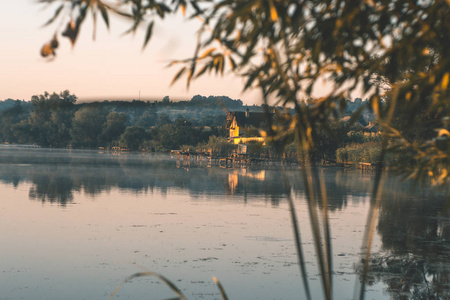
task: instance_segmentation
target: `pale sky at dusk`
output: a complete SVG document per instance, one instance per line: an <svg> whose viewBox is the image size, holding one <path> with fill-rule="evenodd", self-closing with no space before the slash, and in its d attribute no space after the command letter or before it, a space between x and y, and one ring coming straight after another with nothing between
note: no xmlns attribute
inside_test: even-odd
<svg viewBox="0 0 450 300"><path fill-rule="evenodd" d="M194 82L188 91L183 79L170 88L170 83L178 67L166 68L170 59L185 58L193 54L196 38L195 31L198 26L198 21L184 21L180 15L154 27L153 38L145 50L141 51L145 29L141 30L136 36L122 34L128 27L128 23L116 18L111 18L111 29L109 33L99 17L96 42L92 40L92 23L90 19L84 24L76 45L72 50L69 40L61 38L56 59L50 62L40 57L39 52L42 45L50 40L57 27L58 23L45 27L41 27L53 14L55 8L44 9L33 0L0 0L0 101L8 98L29 100L31 96L45 92L59 92L67 89L78 96L80 100L129 99L138 99L140 90L141 100L160 100L167 95L172 99L188 100L194 95L225 95L235 99L241 99L247 104L262 104L258 91L242 93L243 81L233 75L224 77L211 76Z"/></svg>

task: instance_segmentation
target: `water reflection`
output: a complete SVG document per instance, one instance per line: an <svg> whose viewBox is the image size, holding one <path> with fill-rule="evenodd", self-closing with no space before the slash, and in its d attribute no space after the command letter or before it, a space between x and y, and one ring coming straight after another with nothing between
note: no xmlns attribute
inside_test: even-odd
<svg viewBox="0 0 450 300"><path fill-rule="evenodd" d="M128 194L142 194L153 193L155 189L163 196L171 190L178 190L183 194L189 194L192 201L199 199L227 201L227 199L240 199L244 202L263 199L276 208L284 198L285 193L280 170L255 170L196 167L192 164L187 168L176 168L176 161L165 155L96 153L95 151L78 151L31 149L6 149L0 147L0 182L19 188L22 183L31 184L28 193L29 199L46 203L57 203L64 207L76 199L76 193L83 193L93 198L103 193L114 189L123 191ZM369 279L371 284L384 283L393 299L450 299L450 266L448 262L450 257L450 216L446 208L446 191L438 194L425 190L413 192L411 184L400 184L394 180L388 180L384 189L384 196L381 204L377 230L382 243L382 251L374 255ZM330 169L324 172L328 196L328 209L333 213L345 210L349 204L368 199L374 174ZM303 188L299 170L288 170L284 173L290 180L294 192L299 200L303 198Z"/></svg>
<svg viewBox="0 0 450 300"><path fill-rule="evenodd" d="M56 202L64 205L74 200L73 192L82 192L93 197L111 189L116 188L133 193L152 193L155 188L164 195L169 189L179 189L195 198L204 195L230 195L234 197L242 197L244 202L253 197L264 198L276 207L285 195L280 170L244 169L231 169L196 167L192 164L187 168L176 168L177 161L167 155L149 154L129 154L99 153L92 151L29 149L6 149L0 147L0 181L17 186L22 182L32 182L28 198L45 202ZM348 200L359 201L367 196L370 190L372 174L330 169L324 173L329 197L328 202L330 212L346 208ZM284 171L298 197L303 197L303 186L298 169Z"/></svg>
<svg viewBox="0 0 450 300"><path fill-rule="evenodd" d="M243 196L245 202L248 197L263 196L276 205L284 194L284 189L277 179L277 171L263 170L238 170L214 168L176 168L176 161L165 155L137 154L112 154L98 153L94 151L75 151L57 150L45 151L41 149L27 149L19 151L4 151L0 152L0 181L12 185L16 188L23 182L32 183L29 193L29 199L45 202L55 202L64 205L74 200L73 192L82 192L93 197L111 189L116 188L131 193L151 193L155 189L164 194L170 189L181 189L194 197L211 194ZM291 176L294 181L296 172L292 172Z"/></svg>
<svg viewBox="0 0 450 300"><path fill-rule="evenodd" d="M191 164L188 168L177 168L175 160L166 155L148 154L130 154L98 153L94 151L80 151L29 149L17 151L6 151L2 149L0 156L0 181L18 186L23 182L32 182L29 194L30 199L45 202L56 202L64 206L74 199L73 192L81 192L93 197L111 189L116 188L132 193L152 193L155 188L164 195L170 189L180 189L194 198L206 195L229 195L235 198L242 197L244 202L253 197L266 200L276 207L285 195L285 189L281 180L281 170L245 169L231 169L196 167ZM348 200L356 201L368 195L371 174L350 172L343 176L343 170L328 170L325 175L327 188L330 192L328 204L331 211L345 209ZM303 196L302 180L297 169L283 171L291 184L294 191L299 197Z"/></svg>
<svg viewBox="0 0 450 300"><path fill-rule="evenodd" d="M387 290L393 299L450 299L450 214L447 208L446 193L439 195L428 190L416 191L413 194L411 185L403 184L392 190L382 199L377 229L382 241L383 252L374 255L372 259L372 265L369 275L370 284L381 282L387 285Z"/></svg>
<svg viewBox="0 0 450 300"><path fill-rule="evenodd" d="M31 173L30 178L33 184L29 191L29 198L33 200L39 200L42 202L51 202L49 203L57 202L63 205L73 200L73 194L74 186L72 178L68 176L60 174L50 173L45 174L43 173Z"/></svg>

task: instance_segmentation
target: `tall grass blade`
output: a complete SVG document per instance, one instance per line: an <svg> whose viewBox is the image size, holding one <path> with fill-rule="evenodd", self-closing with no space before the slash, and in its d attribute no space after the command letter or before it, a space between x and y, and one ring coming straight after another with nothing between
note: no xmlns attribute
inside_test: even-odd
<svg viewBox="0 0 450 300"><path fill-rule="evenodd" d="M228 298L223 287L219 281L216 277L213 277L213 280L218 287L219 289L223 300L228 300Z"/></svg>
<svg viewBox="0 0 450 300"><path fill-rule="evenodd" d="M179 298L177 299L187 300L187 299L177 287L169 280L165 277L157 273L153 272L139 272L132 275L125 279L125 280L122 284L118 286L110 296L110 300L111 298L112 300L119 291L123 285L135 278L140 277L149 276L153 276L157 278L167 285L173 292L179 296Z"/></svg>
<svg viewBox="0 0 450 300"><path fill-rule="evenodd" d="M383 140L381 153L380 156L380 162L377 167L375 179L373 188L371 196L371 206L367 220L363 239L361 255L362 255L361 260L363 263L363 269L360 288L359 293L359 299L363 300L365 296L365 287L367 279L369 266L369 262L372 243L373 236L375 228L375 221L377 217L379 207L381 199L381 196L385 178L383 171L383 165L387 149L388 141L386 137ZM355 294L355 300L357 298Z"/></svg>
<svg viewBox="0 0 450 300"><path fill-rule="evenodd" d="M291 221L294 231L296 247L300 269L302 276L304 286L307 299L309 300L311 299L311 295L308 281L308 277L306 269L302 246L301 241L300 231L298 225L297 217L294 203L292 197L291 192L291 188L287 179L283 171L283 181L287 195L290 211L291 217Z"/></svg>
<svg viewBox="0 0 450 300"><path fill-rule="evenodd" d="M301 164L302 177L304 183L305 193L307 200L312 232L313 234L316 256L317 256L322 284L325 294L325 298L328 300L332 300L331 279L331 273L328 273L332 266L325 266L324 252L323 250L320 226L318 218L316 201L314 193L315 191L314 186L320 187L317 181L315 185L314 185L312 167L309 158L310 141L309 141L307 128L311 129L308 124L303 124L301 120L297 125L295 131L297 143L297 151L298 159ZM297 114L302 115L301 107L296 105ZM317 171L314 167L314 173Z"/></svg>
<svg viewBox="0 0 450 300"><path fill-rule="evenodd" d="M370 256L373 238L374 233L375 229L375 223L378 213L381 198L382 190L382 186L384 183L384 176L383 176L380 183L380 187L377 191L376 197L375 198L375 202L372 207L367 220L366 230L364 235L363 250L362 254L363 258L361 260L363 263L363 269L361 282L361 286L359 295L359 299L363 300L365 296L365 287L368 275L369 267Z"/></svg>
<svg viewBox="0 0 450 300"><path fill-rule="evenodd" d="M318 172L317 167L313 166L311 172L312 174L314 191L317 192L317 197L321 202L323 207L321 216L322 216L321 223L323 227L323 239L320 240L322 247L324 248L322 253L323 257L324 265L324 271L326 282L329 286L328 287L328 291L330 294L326 297L332 298L331 291L332 293L332 256L331 237L328 214L327 199L325 180L322 171L320 178ZM316 210L316 205L315 204L314 211ZM319 218L317 215L316 217L318 220ZM319 223L317 226L320 226L320 221Z"/></svg>
<svg viewBox="0 0 450 300"><path fill-rule="evenodd" d="M325 230L324 236L325 242L324 242L326 249L326 263L328 267L328 275L330 283L331 289L332 291L332 267L333 265L332 256L331 235L329 223L328 209L327 198L326 187L323 172L321 172L320 182L321 194L323 206L323 216L324 232Z"/></svg>
<svg viewBox="0 0 450 300"><path fill-rule="evenodd" d="M317 203L315 197L314 190L315 192L314 186L318 186L318 183L314 184L314 180L316 176L313 177L313 173L317 172L314 167L312 167L309 161L309 157L305 157L302 169L304 174L303 175L305 183L305 191L307 196L308 202L308 207L315 248L320 270L320 273L325 294L325 298L328 300L332 299L331 291L331 287L330 276L328 275L330 267L326 265L324 255L324 251L322 243L320 224L317 211Z"/></svg>

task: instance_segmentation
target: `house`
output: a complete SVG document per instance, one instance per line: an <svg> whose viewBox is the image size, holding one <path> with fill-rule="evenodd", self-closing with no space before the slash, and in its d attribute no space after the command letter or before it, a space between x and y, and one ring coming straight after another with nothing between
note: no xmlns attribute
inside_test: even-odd
<svg viewBox="0 0 450 300"><path fill-rule="evenodd" d="M273 117L274 113L258 112L250 112L248 108L245 112L228 112L226 120L226 129L228 133L228 138L232 143L237 144L245 144L249 142L260 142L264 143L265 139L264 136L261 135L260 130L267 130L268 124L268 119Z"/></svg>

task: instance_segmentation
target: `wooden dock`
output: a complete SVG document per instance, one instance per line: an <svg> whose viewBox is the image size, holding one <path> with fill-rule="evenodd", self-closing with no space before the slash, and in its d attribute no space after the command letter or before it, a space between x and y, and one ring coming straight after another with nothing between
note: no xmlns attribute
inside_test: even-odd
<svg viewBox="0 0 450 300"><path fill-rule="evenodd" d="M259 158L251 157L246 154L233 153L232 155L225 157L218 156L208 152L187 151L177 150L171 150L170 154L172 158L176 158L178 166L189 167L193 163L197 165L202 165L210 167L214 165L223 168L237 168L260 167L287 166L287 167L300 165L296 159L288 158L280 158L276 159L272 158ZM374 163L358 162L360 163L346 162L343 163L329 160L324 160L316 166L323 167L329 167L352 168L363 170L372 171L376 169L379 163Z"/></svg>
<svg viewBox="0 0 450 300"><path fill-rule="evenodd" d="M250 157L245 154L235 154L225 157L214 155L210 153L189 151L173 150L170 153L172 157L177 159L177 164L188 166L193 162L201 165L203 163L209 166L216 165L222 168L236 168L259 167L282 166L287 166L298 165L298 162L291 159L280 159L258 158Z"/></svg>

